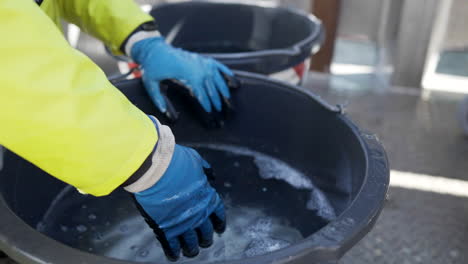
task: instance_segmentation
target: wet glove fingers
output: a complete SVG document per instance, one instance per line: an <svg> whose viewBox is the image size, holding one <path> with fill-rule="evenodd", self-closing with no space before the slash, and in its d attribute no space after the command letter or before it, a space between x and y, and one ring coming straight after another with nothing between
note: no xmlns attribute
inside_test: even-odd
<svg viewBox="0 0 468 264"><path fill-rule="evenodd" d="M180 242L182 249L183 255L187 257L194 257L198 255L199 253L199 248L198 244L199 244L197 233L193 230L190 230L179 236Z"/></svg>
<svg viewBox="0 0 468 264"><path fill-rule="evenodd" d="M173 238L168 240L164 237L158 236L158 239L162 246L164 252L166 256L170 261L174 261L178 260L180 256L181 246L181 245L178 238Z"/></svg>
<svg viewBox="0 0 468 264"><path fill-rule="evenodd" d="M196 158L196 160L197 160L201 163L203 168L208 169L212 168L210 164L204 159L201 156L195 149L186 147L183 147L183 148L188 150L192 156Z"/></svg>
<svg viewBox="0 0 468 264"><path fill-rule="evenodd" d="M227 97L223 96L222 101L222 113L223 119L229 119L235 112L235 108L232 102L230 97ZM219 73L218 71L218 76L222 76L223 84L228 86L230 90L238 89L240 86L240 82L234 77L236 76L231 76L224 73Z"/></svg>
<svg viewBox="0 0 468 264"><path fill-rule="evenodd" d="M206 89L190 89L190 87L188 87L191 92L192 90L193 94L193 95L198 101L203 108L205 112L211 113L212 111L212 109L209 97L206 91ZM204 83L198 83L194 85L203 86L206 84Z"/></svg>
<svg viewBox="0 0 468 264"><path fill-rule="evenodd" d="M225 231L226 227L226 218L225 213L224 206L221 202L220 204L209 217L211 221L215 232L219 233L223 233Z"/></svg>
<svg viewBox="0 0 468 264"><path fill-rule="evenodd" d="M227 67L223 64L217 61L215 61L215 63L218 69L221 73L223 78L230 89L236 89L240 88L240 81L235 78L235 74Z"/></svg>
<svg viewBox="0 0 468 264"><path fill-rule="evenodd" d="M180 254L180 244L177 238L168 239L163 231L159 226L149 215L138 202L134 195L132 195L133 200L138 210L143 217L145 221L153 231L155 233L156 237L160 243L167 258L171 261L175 261L179 258Z"/></svg>
<svg viewBox="0 0 468 264"><path fill-rule="evenodd" d="M216 86L216 88L219 92L225 99L229 99L230 97L230 92L228 87L228 83L227 79L223 78L220 71L218 70L214 70L213 77L213 82ZM228 77L231 78L233 77Z"/></svg>
<svg viewBox="0 0 468 264"><path fill-rule="evenodd" d="M173 122L178 119L178 114L173 105L166 95L167 86L163 85L156 81L147 81L148 85L145 87L151 99L161 113L162 113L167 117L169 121ZM165 89L161 89L162 86Z"/></svg>
<svg viewBox="0 0 468 264"><path fill-rule="evenodd" d="M207 178L210 183L214 181L215 181L216 177L216 176L213 169L211 167L209 168L203 168L204 172L204 174L205 174Z"/></svg>
<svg viewBox="0 0 468 264"><path fill-rule="evenodd" d="M213 87L215 87L211 81L204 81L203 84L207 89L200 89L194 90L194 94L189 94L189 98L193 98L191 103L196 113L201 119L205 126L209 128L218 128L222 127L224 123L223 119L222 108L223 103L224 105L224 100L221 100L217 90ZM191 89L184 89L188 91Z"/></svg>
<svg viewBox="0 0 468 264"><path fill-rule="evenodd" d="M228 67L216 60L213 60L216 66L220 71L226 75L233 77L234 77L234 74Z"/></svg>
<svg viewBox="0 0 468 264"><path fill-rule="evenodd" d="M204 125L208 128L218 128L222 126L223 122L220 113L216 111L206 112L204 108L198 99L190 95L188 98L190 102L189 103L193 109L194 114L198 117L200 118ZM211 103L210 106L211 108Z"/></svg>
<svg viewBox="0 0 468 264"><path fill-rule="evenodd" d="M213 226L210 220L207 220L199 226L196 230L200 247L205 248L206 248L210 247L213 243L213 237L214 231Z"/></svg>
<svg viewBox="0 0 468 264"><path fill-rule="evenodd" d="M184 83L174 79L175 80L166 80L161 83L162 95L165 100L164 102L168 105L170 104L170 100L166 96L165 90L170 89L176 93L174 94L186 99L189 106L190 105L195 115L199 117L205 126L209 128L221 128L224 124L224 120L228 118L234 110L229 99L221 94L213 80L209 79L201 83L205 88L193 91ZM169 106L165 106L168 110L165 113L168 118L172 116L178 117L178 113L174 110L174 114L171 114ZM221 80L225 86L225 81ZM171 121L174 121L172 117ZM217 73L219 75L218 70Z"/></svg>
<svg viewBox="0 0 468 264"><path fill-rule="evenodd" d="M160 112L165 113L167 110L167 106L165 98L162 95L160 86L159 82L155 81L146 80L145 83L146 83L145 87L148 94L153 102L156 106Z"/></svg>
<svg viewBox="0 0 468 264"><path fill-rule="evenodd" d="M221 98L219 94L221 92L217 89L217 85L219 84L214 85L216 84L210 79L212 78L208 78L204 80L204 84L206 92L211 103L214 108L215 111L220 112L222 109Z"/></svg>
<svg viewBox="0 0 468 264"><path fill-rule="evenodd" d="M214 171L209 163L204 159L201 156L195 149L188 148L186 148L190 150L192 155L198 160L199 160L202 165L204 173L210 182L215 180L215 176Z"/></svg>
<svg viewBox="0 0 468 264"><path fill-rule="evenodd" d="M164 100L165 100L167 105L167 109L166 113L164 113L166 117L167 117L170 122L174 122L178 119L179 115L179 114L175 108L172 103L169 99L165 94L163 94Z"/></svg>
<svg viewBox="0 0 468 264"><path fill-rule="evenodd" d="M241 87L241 83L234 75L232 76L228 75L223 73L222 75L224 80L225 80L228 86L231 90L239 89Z"/></svg>
<svg viewBox="0 0 468 264"><path fill-rule="evenodd" d="M232 103L230 99L230 94L228 86L229 85L227 79L222 77L220 72L219 71L215 71L214 78L214 82L218 91L219 91L222 96L221 109L221 115L222 119L227 119L232 112L234 112L234 108ZM229 76L228 78L234 78ZM224 75L227 76L229 75Z"/></svg>

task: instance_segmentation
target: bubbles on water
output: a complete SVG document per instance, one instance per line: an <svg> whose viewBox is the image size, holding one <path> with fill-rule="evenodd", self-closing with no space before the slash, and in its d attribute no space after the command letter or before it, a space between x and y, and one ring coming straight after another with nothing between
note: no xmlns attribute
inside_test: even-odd
<svg viewBox="0 0 468 264"><path fill-rule="evenodd" d="M342 222L344 225L351 226L355 224L355 220L351 218L347 217L349 218L345 218Z"/></svg>
<svg viewBox="0 0 468 264"><path fill-rule="evenodd" d="M96 220L97 218L97 216L96 215L91 213L91 214L88 215L88 219L91 220Z"/></svg>
<svg viewBox="0 0 468 264"><path fill-rule="evenodd" d="M76 230L81 233L83 233L87 231L89 229L84 225L78 225L77 227L76 225Z"/></svg>
<svg viewBox="0 0 468 264"><path fill-rule="evenodd" d="M254 224L247 227L246 234L248 236L251 238L256 238L260 235L267 233L271 231L272 222L272 218L268 218L264 217L266 218L260 218L256 220L256 222L252 223Z"/></svg>
<svg viewBox="0 0 468 264"><path fill-rule="evenodd" d="M244 156L249 156L254 158L254 161L258 168L260 176L265 179L276 179L285 181L294 187L300 189L310 189L314 187L310 179L281 160L247 148L230 145L216 144L192 144L193 147L205 148L227 152L237 155Z"/></svg>
<svg viewBox="0 0 468 264"><path fill-rule="evenodd" d="M263 254L286 247L304 238L297 229L291 228L286 220L266 215L262 209L256 208L233 206L228 199L225 200L228 225L225 232L221 235L214 235L214 243L209 249L200 249L200 255L193 259L182 257L180 262L200 261L204 263L237 259ZM95 236L81 236L81 242L76 243L77 247L91 252L109 257L131 261L150 261L160 263L172 263L166 259L163 251L156 239L154 233L144 222L135 210L134 215L119 220L119 225L112 225L106 228L105 224L98 226ZM81 216L87 221L87 215ZM84 225L76 228L82 229ZM131 203L127 203L130 209Z"/></svg>
<svg viewBox="0 0 468 264"><path fill-rule="evenodd" d="M103 239L103 234L100 232L96 232L95 234L95 238L98 242L99 241Z"/></svg>
<svg viewBox="0 0 468 264"><path fill-rule="evenodd" d="M121 225L119 229L120 229L120 231L125 233L126 232L130 229L129 228L126 224L122 224L124 225Z"/></svg>
<svg viewBox="0 0 468 264"><path fill-rule="evenodd" d="M336 218L336 214L334 209L331 205L329 201L326 197L323 192L322 192L317 189L315 189L311 191L311 193L310 198L307 203L307 209L314 211L318 216L322 217L322 218L330 221Z"/></svg>
<svg viewBox="0 0 468 264"><path fill-rule="evenodd" d="M229 224L224 234L219 238L215 238L215 242L211 251L210 261L240 258L248 256L260 255L269 252L283 248L302 239L303 238L299 231L289 226L288 223L275 217L268 216L260 209L244 207L231 207L227 202L227 219Z"/></svg>
<svg viewBox="0 0 468 264"><path fill-rule="evenodd" d="M225 248L224 244L220 246L218 246L218 247L215 251L213 248L213 256L214 258L218 258L222 257L223 254L225 254Z"/></svg>
<svg viewBox="0 0 468 264"><path fill-rule="evenodd" d="M44 223L45 222L39 221L37 225L36 224L36 229L41 232L43 232L45 230L46 226Z"/></svg>
<svg viewBox="0 0 468 264"><path fill-rule="evenodd" d="M308 209L314 211L319 216L326 220L330 221L336 218L336 214L334 209L325 194L317 187L316 187L308 177L302 173L281 160L247 148L229 145L217 144L194 144L191 146L196 147L228 152L232 154L252 157L259 171L260 178L269 179L275 179L284 181L298 189L305 189L311 191L310 198L306 205ZM262 188L263 193L267 191L267 188Z"/></svg>
<svg viewBox="0 0 468 264"><path fill-rule="evenodd" d="M259 170L260 176L265 179L272 179L283 180L298 189L312 189L313 186L309 178L305 178L303 174L281 161L264 155L260 155L255 157L254 161L257 166Z"/></svg>
<svg viewBox="0 0 468 264"><path fill-rule="evenodd" d="M256 256L258 255L262 255L269 252L275 251L288 246L291 244L285 241L268 238L264 238L262 239L254 239L248 246L247 250L245 251L245 255L248 257Z"/></svg>
<svg viewBox="0 0 468 264"><path fill-rule="evenodd" d="M143 250L139 252L139 256L144 258L148 256L149 252L148 250Z"/></svg>
<svg viewBox="0 0 468 264"><path fill-rule="evenodd" d="M281 161L269 156L244 148L237 148L232 146L216 145L214 149L209 145L199 145L207 151L212 150L211 154L221 154L217 151L224 151L220 158L229 157L234 167L226 168L233 171L233 175L228 175L223 182L217 182L228 189L224 195L233 195L232 203L224 196L228 226L222 235L215 235L213 245L207 249L200 249L200 255L193 259L181 257L180 263L195 261L204 263L237 259L264 254L287 247L303 239L303 235L296 229L292 227L286 217L279 217L282 211L278 210L278 216L260 203L249 203L248 207L241 199L248 200L236 180L243 168L247 164L249 176L256 177L255 182L252 186L256 195L260 194L263 199L282 197L278 191L288 184L296 188L302 189L303 212L311 219L318 219L317 215L325 219L331 219L335 218L335 213L325 194L315 187L310 178ZM54 219L56 225L47 225L51 230L44 232L52 235L62 233L55 239L85 251L92 249L93 253L122 260L161 263L172 263L165 258L164 253L151 228L146 224L126 192L121 195L117 192L108 197L98 199L75 194L76 190L72 190L69 195L57 196L61 200L74 202L60 202L54 203L49 219ZM79 234L70 239L69 233L60 232L64 223L68 226L69 232L77 230ZM281 180L286 183L269 185L270 181L265 181L261 178ZM286 190L295 190L291 187L286 186ZM264 209L252 207L253 206L263 207ZM75 208L87 209L82 211ZM241 193L237 194L239 188ZM64 239L60 240L61 235Z"/></svg>

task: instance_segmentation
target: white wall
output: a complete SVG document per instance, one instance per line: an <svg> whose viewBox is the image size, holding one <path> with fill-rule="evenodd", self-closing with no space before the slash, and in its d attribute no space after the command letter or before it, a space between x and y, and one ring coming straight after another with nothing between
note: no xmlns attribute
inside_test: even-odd
<svg viewBox="0 0 468 264"><path fill-rule="evenodd" d="M452 5L450 12L450 16L444 42L443 43L443 49L454 49L467 48L468 46L468 0L453 0Z"/></svg>

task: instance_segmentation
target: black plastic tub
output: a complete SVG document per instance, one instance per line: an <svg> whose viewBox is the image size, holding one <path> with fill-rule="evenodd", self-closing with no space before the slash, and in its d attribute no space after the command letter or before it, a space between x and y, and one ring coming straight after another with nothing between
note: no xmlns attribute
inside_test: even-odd
<svg viewBox="0 0 468 264"><path fill-rule="evenodd" d="M162 34L169 38L173 45L189 50L202 53L215 58L234 69L258 73L266 75L295 84L299 83L309 69L311 55L319 50L324 38L324 33L321 23L316 17L297 10L263 4L227 3L205 1L193 2L195 1L164 4L154 7L150 13L156 20Z"/></svg>
<svg viewBox="0 0 468 264"><path fill-rule="evenodd" d="M162 34L175 46L213 57L227 65L233 69L263 74L284 81L294 84L299 84L310 68L310 58L312 54L318 51L324 39L324 31L321 23L315 16L297 10L265 4L225 3L205 1L192 1L188 2L169 3L155 6L150 13L155 19Z"/></svg>
<svg viewBox="0 0 468 264"><path fill-rule="evenodd" d="M222 129L206 129L192 115L187 105L176 99L175 104L181 112L179 121L171 127L179 144L188 144L197 148L212 165L216 173L215 188L231 203L263 208L270 215L281 216L300 232L303 239L276 251L257 256L225 261L222 263L334 263L372 228L384 204L389 182L389 168L385 152L377 138L371 134L363 132L339 110L323 101L310 92L301 88L270 80L259 75L236 72L243 86L232 93L237 110L235 115L231 116ZM63 190L72 190L72 197L81 197L72 189L7 150L5 154L4 167L0 172L0 249L21 263L136 263L131 261L119 260L99 255L98 249L88 250L83 241L95 235L96 230L89 226L86 232L76 233L75 228L61 231L70 233L58 234L46 230L61 225L69 225L76 219L69 215L86 208L72 199L56 199L64 196ZM237 146L273 157L301 172L316 188L321 190L334 211L333 217L317 217L317 210L308 206L311 190L292 187L284 181L273 179L261 179L251 174L256 168L245 158L239 162L247 166L233 164L232 155L213 154L200 148L203 144L211 144ZM136 105L147 114L158 114L147 95L139 79L120 82L117 87ZM86 197L89 203L99 199L103 209L90 218L94 221L120 221L110 216L120 210L112 199L122 199L123 192L117 191L106 198ZM70 204L74 210L64 211L60 218L49 217L48 209L53 201ZM77 234L83 236L82 240L76 239ZM161 263L150 259L150 263ZM194 263L207 263L202 260Z"/></svg>

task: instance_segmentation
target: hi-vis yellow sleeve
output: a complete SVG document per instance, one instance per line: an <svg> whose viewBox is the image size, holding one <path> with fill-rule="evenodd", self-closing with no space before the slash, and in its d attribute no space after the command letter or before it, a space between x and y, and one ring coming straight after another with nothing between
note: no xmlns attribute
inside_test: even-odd
<svg viewBox="0 0 468 264"><path fill-rule="evenodd" d="M151 16L143 12L137 4L132 0L44 0L40 7L57 22L57 17L62 18L69 22L77 25L84 31L96 37L105 43L116 54L121 54L119 47L131 32L141 24L153 20Z"/></svg>
<svg viewBox="0 0 468 264"><path fill-rule="evenodd" d="M131 174L135 172L151 152L158 138L156 130L150 119L126 99L106 78L103 72L87 57L70 47L50 18L32 0L0 0L0 7L0 107L0 143L11 150L57 178L95 196L107 195L126 180Z"/></svg>

